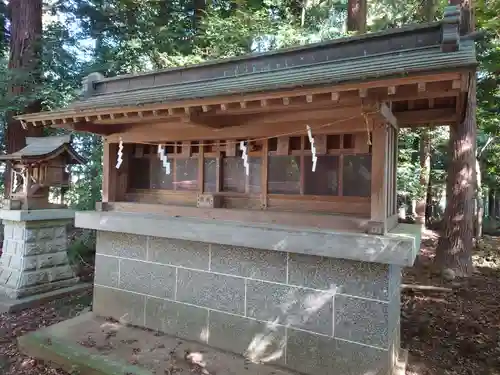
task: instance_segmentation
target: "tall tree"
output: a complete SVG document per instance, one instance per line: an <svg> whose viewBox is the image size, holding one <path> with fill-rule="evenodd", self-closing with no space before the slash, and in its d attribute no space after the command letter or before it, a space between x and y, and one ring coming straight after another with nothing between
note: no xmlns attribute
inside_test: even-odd
<svg viewBox="0 0 500 375"><path fill-rule="evenodd" d="M427 128L420 129L419 150L420 177L419 179L422 189L419 197L416 203L416 220L418 224L425 225L426 223L426 213L428 193L426 187L428 187L429 183L431 168L431 143L430 130Z"/></svg>
<svg viewBox="0 0 500 375"><path fill-rule="evenodd" d="M476 74L471 74L469 85L469 91L465 108L465 116L464 120L450 127L450 148L451 158L448 170L447 190L450 194L447 198L447 203L444 216L444 232L439 241L437 249L436 262L444 271L444 275L450 278L457 276L467 276L471 274L473 269L472 264L474 203L473 201L476 185ZM458 0L450 0L450 5L457 5L462 7L464 22L469 28L461 32L471 32L474 24L471 0L466 0L462 2Z"/></svg>
<svg viewBox="0 0 500 375"><path fill-rule="evenodd" d="M12 107L7 116L7 130L6 134L7 152L11 153L17 151L25 146L25 136L37 136L42 135L42 128L29 127L26 132L19 121L12 119L16 111L28 113L41 111L41 102L36 89L40 89L42 77L42 62L41 58L42 38L42 0L12 0L8 3L10 19L10 52L8 65L10 76L9 94L12 100ZM10 184L10 174L8 170L5 175L5 194L8 195Z"/></svg>
<svg viewBox="0 0 500 375"><path fill-rule="evenodd" d="M420 130L420 183L422 187L427 187L429 184L431 168L431 140L429 128L425 127ZM426 220L428 189L425 189L422 193L417 202L416 206L417 222L422 225L426 225ZM436 11L435 0L425 0L422 6L426 22L432 22L434 19Z"/></svg>
<svg viewBox="0 0 500 375"><path fill-rule="evenodd" d="M347 7L347 30L362 33L366 32L367 8L367 0L348 0Z"/></svg>

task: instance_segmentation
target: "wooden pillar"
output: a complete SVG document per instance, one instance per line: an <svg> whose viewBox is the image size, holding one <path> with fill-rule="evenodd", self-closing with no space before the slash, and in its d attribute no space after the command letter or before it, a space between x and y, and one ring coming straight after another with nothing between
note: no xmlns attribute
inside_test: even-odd
<svg viewBox="0 0 500 375"><path fill-rule="evenodd" d="M371 221L367 232L374 234L385 234L396 226L398 222L397 209L397 157L398 147L397 143L398 131L393 126L386 124L380 123L375 125L372 134L372 170L371 193Z"/></svg>
<svg viewBox="0 0 500 375"><path fill-rule="evenodd" d="M371 192L371 225L368 232L375 234L384 234L386 230L385 222L388 214L388 199L386 187L388 183L387 165L388 163L387 153L388 145L388 133L386 124L379 123L374 125L372 136L372 169Z"/></svg>
<svg viewBox="0 0 500 375"><path fill-rule="evenodd" d="M130 157L132 153L133 148L133 144L125 144L123 148L123 161L120 169L116 170L116 153L114 157L115 158L114 165L112 162L112 166L116 175L116 193L115 197L116 201L124 201L126 192L128 188L129 174L129 169ZM158 157L154 152L151 155L151 157ZM113 155L111 159L113 161Z"/></svg>
<svg viewBox="0 0 500 375"><path fill-rule="evenodd" d="M115 143L109 143L108 141L104 141L103 146L103 166L102 189L102 202L107 203L112 202L116 202L117 182L117 175L115 166L116 164L116 157L118 149L118 145Z"/></svg>

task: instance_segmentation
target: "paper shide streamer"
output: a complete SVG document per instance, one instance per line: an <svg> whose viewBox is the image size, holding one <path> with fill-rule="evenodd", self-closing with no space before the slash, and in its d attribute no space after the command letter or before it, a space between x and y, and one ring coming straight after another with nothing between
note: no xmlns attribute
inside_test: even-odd
<svg viewBox="0 0 500 375"><path fill-rule="evenodd" d="M247 146L246 146L244 141L241 141L240 144L240 149L242 152L242 158L243 160L246 173L247 177L249 174L249 170L248 155L248 151Z"/></svg>
<svg viewBox="0 0 500 375"><path fill-rule="evenodd" d="M120 138L118 147L117 158L116 169L119 169L123 161L123 142L121 138Z"/></svg>
<svg viewBox="0 0 500 375"><path fill-rule="evenodd" d="M316 148L314 143L314 139L312 135L312 131L309 125L306 126L309 141L311 145L312 161L312 171L315 172L317 161Z"/></svg>
<svg viewBox="0 0 500 375"><path fill-rule="evenodd" d="M158 145L158 154L167 175L170 175L171 173L171 167L170 162L168 159L168 157L166 151L165 146L161 145Z"/></svg>

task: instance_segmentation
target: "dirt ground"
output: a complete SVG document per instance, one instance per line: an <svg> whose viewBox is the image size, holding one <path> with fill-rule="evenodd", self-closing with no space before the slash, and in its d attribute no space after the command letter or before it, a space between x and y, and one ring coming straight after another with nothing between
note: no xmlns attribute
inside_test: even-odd
<svg viewBox="0 0 500 375"><path fill-rule="evenodd" d="M5 375L67 375L65 372L48 367L37 361L20 354L17 345L17 337L21 336L28 332L72 318L82 312L90 310L91 296L90 292L84 292L77 295L60 299L40 307L26 310L17 313L9 314L0 314L0 374Z"/></svg>
<svg viewBox="0 0 500 375"><path fill-rule="evenodd" d="M500 237L486 237L472 256L476 270L473 276L467 279L448 282L432 272L430 265L438 239L437 233L426 231L423 236L423 241L419 258L415 267L405 271L404 283L445 288L449 291L417 290L405 290L402 294L402 346L409 349L410 357L406 375L446 375L450 374L485 375L500 375Z"/></svg>
<svg viewBox="0 0 500 375"><path fill-rule="evenodd" d="M476 271L471 278L449 282L443 280L432 272L430 265L438 238L435 232L428 231L424 234L421 254L415 267L405 271L404 283L413 286L419 284L419 288L404 288L402 295L402 346L409 349L410 355L406 375L500 375L500 237L487 237L479 247L474 256ZM15 339L27 332L65 320L90 309L91 296L86 293L53 302L44 306L14 314L0 314L0 374L11 375L68 375L62 371L51 368L38 361L29 358L19 353Z"/></svg>

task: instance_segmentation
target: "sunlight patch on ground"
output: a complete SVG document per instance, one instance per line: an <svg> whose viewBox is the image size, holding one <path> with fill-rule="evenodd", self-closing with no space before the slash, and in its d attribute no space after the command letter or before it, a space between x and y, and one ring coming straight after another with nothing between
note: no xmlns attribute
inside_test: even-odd
<svg viewBox="0 0 500 375"><path fill-rule="evenodd" d="M474 267L485 267L495 269L500 269L500 259L498 258L485 258L484 256L480 255L473 255L472 258Z"/></svg>
<svg viewBox="0 0 500 375"><path fill-rule="evenodd" d="M499 239L495 237L485 236L483 240L479 243L474 252L472 258L474 267L483 267L495 269L500 269L500 243Z"/></svg>

